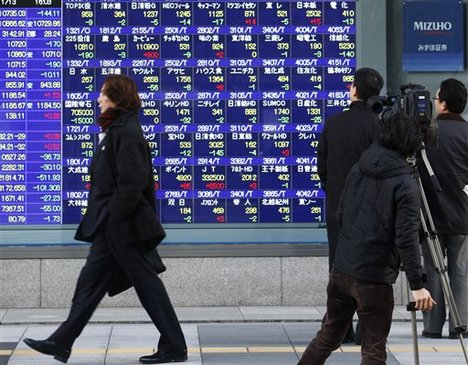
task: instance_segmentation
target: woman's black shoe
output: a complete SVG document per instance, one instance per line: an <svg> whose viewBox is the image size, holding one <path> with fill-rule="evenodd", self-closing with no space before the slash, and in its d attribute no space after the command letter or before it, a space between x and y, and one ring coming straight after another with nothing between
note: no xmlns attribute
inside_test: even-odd
<svg viewBox="0 0 468 365"><path fill-rule="evenodd" d="M36 340L29 338L25 338L23 341L24 343L33 349L44 354L54 356L55 359L61 362L66 363L71 353L71 349L65 349L61 347L51 340Z"/></svg>
<svg viewBox="0 0 468 365"><path fill-rule="evenodd" d="M158 364L174 362L182 362L187 360L187 352L185 349L184 351L174 352L164 352L158 351L152 355L144 356L140 357L139 362L143 364Z"/></svg>

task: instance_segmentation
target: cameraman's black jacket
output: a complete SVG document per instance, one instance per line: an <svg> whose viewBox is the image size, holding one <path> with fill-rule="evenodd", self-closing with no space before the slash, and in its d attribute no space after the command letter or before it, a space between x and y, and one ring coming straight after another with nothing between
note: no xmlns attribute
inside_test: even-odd
<svg viewBox="0 0 468 365"><path fill-rule="evenodd" d="M463 191L468 188L468 123L458 114L447 113L437 116L438 128L438 147L427 147L427 155L432 168L442 188L441 192L437 193L429 180L425 167L420 165L421 177L435 227L438 232L455 235L468 235L468 192Z"/></svg>
<svg viewBox="0 0 468 365"><path fill-rule="evenodd" d="M411 167L400 153L383 147L375 142L362 155L358 164L354 165L348 176L338 209L338 217L340 232L334 265L335 269L356 279L370 283L394 283L398 276L401 261L412 290L423 288L422 271L418 238L418 232L420 221L420 196L418 187L411 173Z"/></svg>

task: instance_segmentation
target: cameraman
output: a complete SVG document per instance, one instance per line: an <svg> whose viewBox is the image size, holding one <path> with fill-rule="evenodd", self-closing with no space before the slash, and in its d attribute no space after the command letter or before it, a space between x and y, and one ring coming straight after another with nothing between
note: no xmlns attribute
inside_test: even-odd
<svg viewBox="0 0 468 365"><path fill-rule="evenodd" d="M420 197L418 187L406 158L414 154L420 146L420 135L417 121L407 116L405 112L398 110L383 120L381 124L380 141L372 144L362 155L358 163L350 170L338 209L339 236L334 263L327 289L327 310L320 330L304 352L298 365L322 365L331 353L339 347L352 321L354 312L358 313L362 342L361 352L362 360L361 365L386 365L386 340L391 327L394 302L392 285L398 277L401 259L414 298L416 309L431 310L434 303L429 292L424 287L419 245Z"/></svg>
<svg viewBox="0 0 468 365"><path fill-rule="evenodd" d="M372 143L378 133L378 116L367 106L367 102L370 97L378 96L384 84L382 76L375 70L371 68L360 68L355 72L354 81L350 88L350 98L351 102L350 109L327 119L319 141L318 150L318 172L323 188L326 193L326 220L329 251L329 271L332 267L338 238L338 231L336 215L339 199L343 190L347 174L351 168L359 159L361 155ZM348 332L343 341L350 342L354 340L354 331L351 324ZM359 339L357 334L355 343L359 344Z"/></svg>
<svg viewBox="0 0 468 365"><path fill-rule="evenodd" d="M435 192L429 180L426 171L422 170L421 176L443 254L447 256L448 275L453 296L460 316L461 324L466 325L468 318L468 122L461 117L467 102L467 90L463 83L455 79L451 78L442 81L434 99L438 125L438 148L427 147L427 156L442 189L440 193ZM422 336L432 338L441 338L444 324L446 320L446 310L443 292L439 276L435 269L428 245L425 241L422 246L422 251L428 280L427 288L433 295L438 304L433 312L423 314L424 326ZM458 334L455 330L451 319L449 325L449 338L458 338ZM464 337L468 335L465 330Z"/></svg>

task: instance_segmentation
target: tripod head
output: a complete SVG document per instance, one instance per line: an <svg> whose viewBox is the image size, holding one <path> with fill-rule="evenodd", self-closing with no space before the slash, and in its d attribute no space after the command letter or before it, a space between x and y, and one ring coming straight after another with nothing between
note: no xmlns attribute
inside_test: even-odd
<svg viewBox="0 0 468 365"><path fill-rule="evenodd" d="M426 147L424 142L421 142L421 147L419 152L421 156L423 162L429 175L432 184L436 192L441 193L442 189L429 161L427 157Z"/></svg>
<svg viewBox="0 0 468 365"><path fill-rule="evenodd" d="M438 180L427 157L425 144L422 140L421 146L418 152L427 172L428 172L431 183L437 193L441 193L442 189ZM420 176L417 164L418 160L415 154L410 156L405 159L410 165L412 167L412 171L413 177L417 180L419 185L419 178Z"/></svg>

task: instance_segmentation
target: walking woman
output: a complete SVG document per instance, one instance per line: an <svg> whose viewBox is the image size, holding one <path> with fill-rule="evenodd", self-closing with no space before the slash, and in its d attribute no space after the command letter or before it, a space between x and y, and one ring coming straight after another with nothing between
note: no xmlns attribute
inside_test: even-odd
<svg viewBox="0 0 468 365"><path fill-rule="evenodd" d="M76 232L75 239L92 243L86 262L79 275L69 315L54 333L44 340L24 339L26 344L39 352L53 356L59 361L66 363L71 353L73 343L80 334L105 294L115 295L133 286L141 303L160 333L157 352L139 359L142 364L156 364L187 361L187 349L185 339L173 307L163 284L157 275L166 270L155 248L165 236L157 216L154 189L154 178L149 147L143 135L138 117L138 113L141 103L135 82L126 76L113 74L107 78L102 86L98 102L101 113L97 121L101 128L100 140L91 164L91 185L87 210Z"/></svg>

